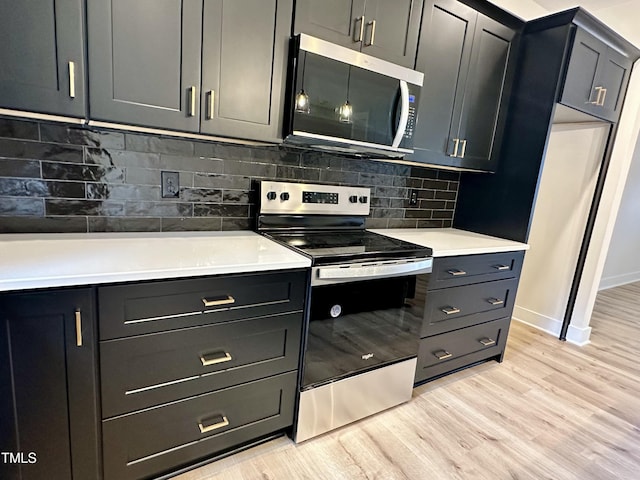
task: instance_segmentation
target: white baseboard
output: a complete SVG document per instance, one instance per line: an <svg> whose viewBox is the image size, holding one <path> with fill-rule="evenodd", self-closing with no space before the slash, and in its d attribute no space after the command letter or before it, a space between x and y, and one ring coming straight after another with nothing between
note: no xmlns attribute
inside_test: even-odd
<svg viewBox="0 0 640 480"><path fill-rule="evenodd" d="M562 320L553 318L525 308L515 305L513 313L513 319L538 329L556 337L559 337L562 326ZM584 346L590 342L591 327L575 327L570 324L567 334L567 341L580 346Z"/></svg>
<svg viewBox="0 0 640 480"><path fill-rule="evenodd" d="M603 277L600 282L599 290L604 290L618 286L624 285L630 283L640 281L640 271L607 277Z"/></svg>

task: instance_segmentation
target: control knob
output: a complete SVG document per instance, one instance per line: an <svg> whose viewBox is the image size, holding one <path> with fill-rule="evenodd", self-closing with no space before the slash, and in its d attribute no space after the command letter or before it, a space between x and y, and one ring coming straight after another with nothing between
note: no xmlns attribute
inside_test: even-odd
<svg viewBox="0 0 640 480"><path fill-rule="evenodd" d="M287 192L283 192L280 194L280 198L282 201L286 201L289 200L290 196L291 195Z"/></svg>
<svg viewBox="0 0 640 480"><path fill-rule="evenodd" d="M349 202L352 203L357 203L358 197L356 195L352 195L350 196L349 197Z"/></svg>
<svg viewBox="0 0 640 480"><path fill-rule="evenodd" d="M277 196L276 192L274 191L269 191L266 196L268 200L275 200Z"/></svg>
<svg viewBox="0 0 640 480"><path fill-rule="evenodd" d="M368 199L368 197L366 196L360 196L359 198L359 202L362 203L367 203Z"/></svg>

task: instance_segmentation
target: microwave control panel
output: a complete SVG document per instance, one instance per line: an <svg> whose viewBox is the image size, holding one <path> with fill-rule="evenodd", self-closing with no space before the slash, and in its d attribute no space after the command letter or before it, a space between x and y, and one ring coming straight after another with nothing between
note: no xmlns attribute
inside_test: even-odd
<svg viewBox="0 0 640 480"><path fill-rule="evenodd" d="M409 102L408 119L407 124L405 129L404 138L408 139L412 138L415 126L416 118L416 108L415 106L416 102L416 98L414 94L409 94Z"/></svg>

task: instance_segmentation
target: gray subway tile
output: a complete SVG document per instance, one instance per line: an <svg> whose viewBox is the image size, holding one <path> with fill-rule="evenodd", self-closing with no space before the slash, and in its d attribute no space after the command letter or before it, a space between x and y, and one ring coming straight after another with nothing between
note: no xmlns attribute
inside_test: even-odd
<svg viewBox="0 0 640 480"><path fill-rule="evenodd" d="M277 168L277 178L282 179L289 180L287 179L295 180L318 181L320 180L320 170L312 168L305 168L279 165Z"/></svg>
<svg viewBox="0 0 640 480"><path fill-rule="evenodd" d="M252 219L248 218L222 218L222 230L228 231L243 230L249 230L253 229L253 224Z"/></svg>
<svg viewBox="0 0 640 480"><path fill-rule="evenodd" d="M454 212L450 210L434 210L433 213L432 218L436 219L451 220L453 219L453 216Z"/></svg>
<svg viewBox="0 0 640 480"><path fill-rule="evenodd" d="M388 228L416 228L417 224L417 220L413 219L397 219L393 218L388 220Z"/></svg>
<svg viewBox="0 0 640 480"><path fill-rule="evenodd" d="M432 220L419 220L417 226L417 228L442 228L447 226L448 225L444 225L444 224L443 220L436 220L430 219ZM448 227L452 225L449 224Z"/></svg>
<svg viewBox="0 0 640 480"><path fill-rule="evenodd" d="M99 165L83 165L48 162L42 162L42 168L43 178L48 179L73 180L90 181L102 181L114 183L120 183L124 182L124 171L118 167L106 167Z"/></svg>
<svg viewBox="0 0 640 480"><path fill-rule="evenodd" d="M251 186L251 179L247 176L243 176L218 174L194 173L194 187L199 187L231 189L243 189L248 190Z"/></svg>
<svg viewBox="0 0 640 480"><path fill-rule="evenodd" d="M365 228L371 228L369 229L378 228L387 228L388 226L388 219L386 218L375 218L369 217L365 219Z"/></svg>
<svg viewBox="0 0 640 480"><path fill-rule="evenodd" d="M41 141L77 145L83 145L92 147L113 148L124 148L124 134L119 132L99 131L88 128L58 124L51 124L44 123L40 125Z"/></svg>
<svg viewBox="0 0 640 480"><path fill-rule="evenodd" d="M438 179L438 171L433 169L423 167L413 166L411 169L410 176L415 178L432 179Z"/></svg>
<svg viewBox="0 0 640 480"><path fill-rule="evenodd" d="M427 189L442 190L447 190L449 185L449 181L435 180L427 179L429 180L424 180L423 185L423 187Z"/></svg>
<svg viewBox="0 0 640 480"><path fill-rule="evenodd" d="M194 217L249 217L249 206L245 205L225 204L195 204L193 214Z"/></svg>
<svg viewBox="0 0 640 480"><path fill-rule="evenodd" d="M159 200L161 195L160 186L149 186L117 184L93 183L87 183L87 199L94 199L130 200Z"/></svg>
<svg viewBox="0 0 640 480"><path fill-rule="evenodd" d="M443 170L439 170L437 179L442 180L455 181L459 181L460 177L460 172L455 171Z"/></svg>
<svg viewBox="0 0 640 480"><path fill-rule="evenodd" d="M405 217L407 218L428 219L432 218L432 210L426 209L421 209L407 209L405 212Z"/></svg>
<svg viewBox="0 0 640 480"><path fill-rule="evenodd" d="M41 173L40 166L40 162L36 160L10 159L4 159L0 158L0 176L5 177L18 177L39 178Z"/></svg>
<svg viewBox="0 0 640 480"><path fill-rule="evenodd" d="M0 218L0 233L76 233L87 232L87 218L82 216L64 217L39 217L18 216L14 217L4 217Z"/></svg>
<svg viewBox="0 0 640 480"><path fill-rule="evenodd" d="M384 208L374 208L371 212L371 217L384 218L404 218L404 212L406 212L402 209Z"/></svg>
<svg viewBox="0 0 640 480"><path fill-rule="evenodd" d="M355 172L350 172L331 170L320 170L320 181L330 183L334 183L344 185L358 185L359 174Z"/></svg>
<svg viewBox="0 0 640 480"><path fill-rule="evenodd" d="M125 180L127 184L138 185L160 185L161 179L161 174L160 170L152 169L147 169L131 167L127 167L125 174Z"/></svg>
<svg viewBox="0 0 640 480"><path fill-rule="evenodd" d="M88 232L154 232L161 231L161 218L131 218L109 217L88 217Z"/></svg>
<svg viewBox="0 0 640 480"><path fill-rule="evenodd" d="M125 136L125 149L130 150L144 152L160 153L178 155L194 155L194 142L181 139L139 134L127 133Z"/></svg>
<svg viewBox="0 0 640 480"><path fill-rule="evenodd" d="M224 173L234 175L244 175L252 177L258 177L273 178L276 176L277 166L268 164L247 162L232 160L224 160Z"/></svg>
<svg viewBox="0 0 640 480"><path fill-rule="evenodd" d="M408 189L403 187L393 187L377 186L376 189L376 196L394 198L408 198Z"/></svg>
<svg viewBox="0 0 640 480"><path fill-rule="evenodd" d="M434 191L434 197L435 199L448 200L455 200L456 198L457 192L447 191Z"/></svg>
<svg viewBox="0 0 640 480"><path fill-rule="evenodd" d="M183 188L180 192L180 197L182 201L191 202L214 202L218 203L222 201L222 190L218 189L194 188Z"/></svg>
<svg viewBox="0 0 640 480"><path fill-rule="evenodd" d="M159 166L161 169L181 171L213 173L222 173L224 168L224 161L219 159L206 158L202 157L184 156L169 155L161 154L160 157Z"/></svg>
<svg viewBox="0 0 640 480"><path fill-rule="evenodd" d="M85 163L105 166L124 167L147 168L157 169L160 168L160 155L156 153L140 152L120 150L93 148L86 148Z"/></svg>
<svg viewBox="0 0 640 480"><path fill-rule="evenodd" d="M124 202L118 202L94 200L70 200L48 199L45 202L46 215L77 215L100 216L122 216L124 213Z"/></svg>
<svg viewBox="0 0 640 480"><path fill-rule="evenodd" d="M151 202L147 201L133 202L127 201L125 207L125 216L167 217L191 217L193 214L193 203L171 202Z"/></svg>
<svg viewBox="0 0 640 480"><path fill-rule="evenodd" d="M250 191L242 190L224 190L222 199L223 203L234 203L247 204L251 203L252 196Z"/></svg>
<svg viewBox="0 0 640 480"><path fill-rule="evenodd" d="M41 198L35 198L31 197L25 198L17 198L5 197L0 199L0 216L44 216L45 211L44 208L44 200ZM4 219L0 217L0 224L3 223Z"/></svg>
<svg viewBox="0 0 640 480"><path fill-rule="evenodd" d="M38 123L31 121L26 121L9 118L0 118L0 137L4 137L18 139L39 140Z"/></svg>
<svg viewBox="0 0 640 480"><path fill-rule="evenodd" d="M222 219L220 218L203 217L197 218L188 218L161 218L161 227L162 231L219 231L222 227Z"/></svg>
<svg viewBox="0 0 640 480"><path fill-rule="evenodd" d="M47 143L33 142L8 139L0 139L0 157L7 158L22 158L40 160L47 160L80 163L83 161L83 155L82 146L62 145Z"/></svg>

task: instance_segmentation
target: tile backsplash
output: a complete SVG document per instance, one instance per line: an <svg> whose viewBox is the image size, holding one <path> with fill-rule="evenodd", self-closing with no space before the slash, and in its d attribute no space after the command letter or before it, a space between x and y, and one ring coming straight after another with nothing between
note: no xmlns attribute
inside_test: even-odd
<svg viewBox="0 0 640 480"><path fill-rule="evenodd" d="M53 232L237 230L252 229L256 202L251 186L253 179L277 179L366 186L372 189L372 212L366 223L369 228L423 228L452 226L460 173L434 169L343 157L327 153L274 145L257 147L150 135L0 117L0 233ZM161 171L179 172L179 198L161 198ZM411 188L418 192L418 205L410 207L408 199Z"/></svg>

